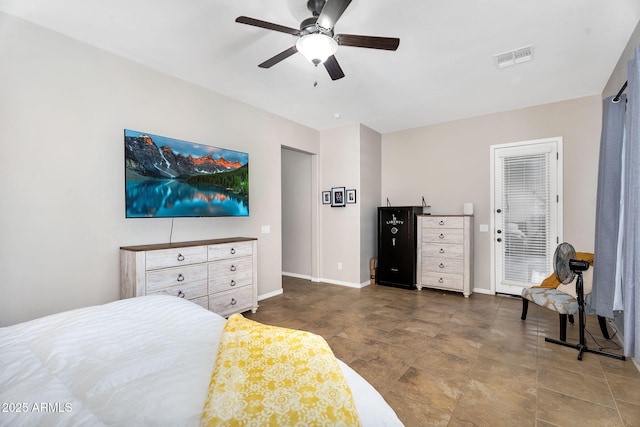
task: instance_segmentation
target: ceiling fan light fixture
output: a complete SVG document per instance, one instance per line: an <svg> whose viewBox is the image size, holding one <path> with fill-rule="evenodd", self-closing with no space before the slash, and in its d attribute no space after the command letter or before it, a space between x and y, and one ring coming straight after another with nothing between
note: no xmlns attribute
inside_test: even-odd
<svg viewBox="0 0 640 427"><path fill-rule="evenodd" d="M318 65L325 62L328 58L336 53L338 49L338 44L333 38L321 33L314 33L303 36L296 42L296 49L309 61L315 65Z"/></svg>

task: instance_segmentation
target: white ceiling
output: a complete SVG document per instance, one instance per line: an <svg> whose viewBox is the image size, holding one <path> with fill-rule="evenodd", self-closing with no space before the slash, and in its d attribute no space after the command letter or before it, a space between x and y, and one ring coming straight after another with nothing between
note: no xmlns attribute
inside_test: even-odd
<svg viewBox="0 0 640 427"><path fill-rule="evenodd" d="M601 93L640 18L640 0L353 0L335 27L336 33L400 37L400 47L394 52L341 46L336 56L347 77L332 82L323 66L315 68L298 53L267 70L256 65L296 43L295 36L236 23L234 18L243 15L295 28L310 14L302 0L0 0L0 10L183 79L319 130L337 127L349 123L361 123L382 133ZM534 61L499 70L495 67L492 55L532 44L535 50Z"/></svg>

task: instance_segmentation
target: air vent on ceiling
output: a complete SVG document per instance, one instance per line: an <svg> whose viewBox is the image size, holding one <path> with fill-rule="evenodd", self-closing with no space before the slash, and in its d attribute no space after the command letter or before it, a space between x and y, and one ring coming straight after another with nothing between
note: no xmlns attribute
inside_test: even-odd
<svg viewBox="0 0 640 427"><path fill-rule="evenodd" d="M498 69L506 68L517 64L529 61L533 59L534 45L530 45L521 48L498 54L493 56L495 64Z"/></svg>

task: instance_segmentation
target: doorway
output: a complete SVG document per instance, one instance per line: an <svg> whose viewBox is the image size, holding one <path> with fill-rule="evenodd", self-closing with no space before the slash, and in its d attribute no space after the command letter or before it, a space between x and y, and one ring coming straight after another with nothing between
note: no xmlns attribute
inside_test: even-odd
<svg viewBox="0 0 640 427"><path fill-rule="evenodd" d="M522 289L540 284L552 271L552 259L556 246L562 239L562 137L552 138L491 146L491 197L492 263L491 278L493 292L521 296Z"/></svg>
<svg viewBox="0 0 640 427"><path fill-rule="evenodd" d="M313 193L314 181L313 177L314 165L314 155L282 146L281 152L281 176L282 218L281 222L282 232L282 271L284 275L312 280L314 273L314 231L313 222L315 217Z"/></svg>

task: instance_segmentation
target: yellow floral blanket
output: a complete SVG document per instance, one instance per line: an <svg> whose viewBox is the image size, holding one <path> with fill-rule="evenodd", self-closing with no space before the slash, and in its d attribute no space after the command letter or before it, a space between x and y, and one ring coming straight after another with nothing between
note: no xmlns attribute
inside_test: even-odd
<svg viewBox="0 0 640 427"><path fill-rule="evenodd" d="M329 346L322 337L308 332L264 325L245 318L238 313L229 317L223 332L204 410L201 425L206 426L360 426L351 391Z"/></svg>

